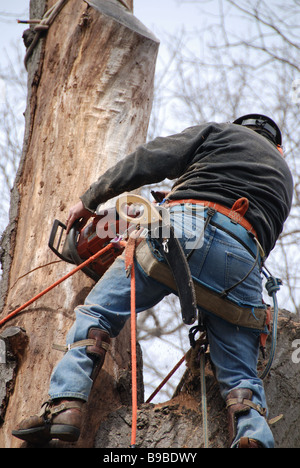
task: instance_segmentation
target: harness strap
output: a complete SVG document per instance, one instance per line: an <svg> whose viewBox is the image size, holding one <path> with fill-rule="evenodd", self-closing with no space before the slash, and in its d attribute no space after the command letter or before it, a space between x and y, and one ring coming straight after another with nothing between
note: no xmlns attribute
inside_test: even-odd
<svg viewBox="0 0 300 468"><path fill-rule="evenodd" d="M195 290L189 265L186 257L181 245L174 232L173 226L169 225L169 236L166 240L162 235L159 234L156 239L161 248L161 252L169 268L172 273L173 279L176 285L176 289L180 302L183 322L188 325L193 324L197 316L197 303Z"/></svg>
<svg viewBox="0 0 300 468"><path fill-rule="evenodd" d="M66 352L72 349L79 347L90 346L94 346L98 345L96 339L85 339L65 346L57 344L53 344L52 347L54 349L62 352ZM100 345L106 352L109 348L109 344L103 341L102 341Z"/></svg>
<svg viewBox="0 0 300 468"><path fill-rule="evenodd" d="M260 407L262 406L254 403L250 400L246 398L242 399L238 398L229 398L226 402L226 408L228 408L234 405L240 404L251 408L257 411L261 416L265 417L266 415L266 408Z"/></svg>
<svg viewBox="0 0 300 468"><path fill-rule="evenodd" d="M207 311L211 312L227 321L231 323L249 328L261 330L265 330L266 316L266 306L254 308L241 306L226 298L221 297L221 295L198 282L194 282L196 297L198 306ZM143 271L149 276L164 284L172 290L176 292L176 285L172 274L168 265L160 261L155 257L155 253L148 241L143 241L136 247L136 258Z"/></svg>
<svg viewBox="0 0 300 468"><path fill-rule="evenodd" d="M50 420L56 415L69 409L77 409L81 411L82 411L82 404L76 401L77 400L74 400L70 401L65 401L58 405L53 405L53 401L46 401L42 406L39 416L42 417L42 416L48 420Z"/></svg>

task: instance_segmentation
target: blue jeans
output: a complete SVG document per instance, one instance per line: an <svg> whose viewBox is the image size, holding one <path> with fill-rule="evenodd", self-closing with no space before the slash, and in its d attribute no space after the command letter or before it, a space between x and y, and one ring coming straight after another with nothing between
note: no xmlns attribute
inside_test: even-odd
<svg viewBox="0 0 300 468"><path fill-rule="evenodd" d="M223 231L209 224L203 238L199 225L200 213L195 224L195 214L183 212L180 207L174 207L170 210L172 225L186 253L196 246L189 260L191 271L194 279L220 292L234 284L248 273L254 261L249 252L235 239ZM211 357L216 369L216 376L224 399L231 390L238 388L247 388L252 390L254 403L267 407L262 381L257 376L257 363L259 348L259 331L236 326L203 310L205 317ZM130 278L126 277L123 256L120 256L94 287L83 304L75 309L76 319L67 336L67 344L86 339L90 327L98 327L109 332L111 337L117 336L130 316ZM87 354L84 347L70 349L55 368L51 377L49 393L51 398L71 397L87 400L92 386L91 375L94 363ZM146 275L136 263L136 311L139 313L154 306L171 292L167 287ZM265 418L252 408L249 413L238 418L237 435L233 447L241 437L253 438L261 442L265 447L272 448L274 444L273 437ZM238 303L253 306L262 306L262 281L258 264L247 279L230 293L229 298Z"/></svg>

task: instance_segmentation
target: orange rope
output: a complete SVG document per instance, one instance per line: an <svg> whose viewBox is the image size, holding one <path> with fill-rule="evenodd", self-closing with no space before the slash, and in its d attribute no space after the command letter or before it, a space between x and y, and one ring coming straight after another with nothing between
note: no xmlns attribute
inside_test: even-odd
<svg viewBox="0 0 300 468"><path fill-rule="evenodd" d="M136 301L135 278L135 272L134 265L132 262L131 275L131 349L132 371L132 426L131 443L131 447L135 447L136 441L137 413L137 367L136 344Z"/></svg>
<svg viewBox="0 0 300 468"><path fill-rule="evenodd" d="M70 272L58 280L50 286L41 292L11 313L0 321L0 327L5 323L14 317L34 302L51 290L71 276L75 273L94 261L100 256L107 251L114 247L114 244L110 243L105 247L92 256L84 262L79 265Z"/></svg>
<svg viewBox="0 0 300 468"><path fill-rule="evenodd" d="M136 286L135 279L134 256L137 238L139 236L138 231L134 231L130 236L126 246L125 253L125 267L127 276L131 275L131 345L132 389L132 420L131 443L130 447L134 449L136 442L137 416L137 367L136 344Z"/></svg>

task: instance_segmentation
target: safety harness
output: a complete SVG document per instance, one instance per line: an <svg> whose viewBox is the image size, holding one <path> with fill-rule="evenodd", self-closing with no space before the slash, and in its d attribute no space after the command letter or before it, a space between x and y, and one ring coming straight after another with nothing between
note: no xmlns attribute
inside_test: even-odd
<svg viewBox="0 0 300 468"><path fill-rule="evenodd" d="M155 242L160 246L158 251L149 239L145 239L136 246L135 256L139 265L146 275L159 281L178 294L180 300L183 320L187 324L193 324L197 317L197 307L207 310L230 322L237 325L264 331L267 321L266 307L249 307L238 304L228 298L228 294L248 277L258 262L263 260L264 255L263 250L255 236L255 231L240 213L234 209L235 205L240 207L245 211L246 199L241 199L240 204L235 204L231 210L221 207L226 214L221 213L219 204L194 200L182 200L174 202L167 202L164 207L186 204L185 206L198 204L207 208L204 212L205 221L204 228L210 223L232 235L237 240L249 251L254 258L254 262L250 270L245 277L220 294L197 281L193 281L185 254L175 236L173 228L169 226L170 237L167 241L163 236L157 235L158 230L156 225ZM142 197L127 195L123 203L145 203ZM135 219L131 221L140 226L145 227L147 220ZM120 216L124 216L122 212L118 209ZM236 224L232 227L231 220ZM151 206L151 210L156 209ZM130 218L125 215L127 220ZM162 261L162 255L165 262Z"/></svg>

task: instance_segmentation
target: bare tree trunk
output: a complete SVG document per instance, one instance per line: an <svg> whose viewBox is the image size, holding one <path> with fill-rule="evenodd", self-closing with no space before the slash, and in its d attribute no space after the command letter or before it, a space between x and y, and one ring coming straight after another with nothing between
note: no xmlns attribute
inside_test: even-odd
<svg viewBox="0 0 300 468"><path fill-rule="evenodd" d="M23 157L12 195L11 223L5 234L2 246L6 264L3 282L2 297L5 301L2 318L67 273L73 267L63 262L36 269L57 259L47 246L52 223L56 217L65 222L69 208L98 176L144 141L146 137L152 101L154 74L158 43L154 36L135 19L130 10L134 7L132 0L96 0L89 2L68 0L48 30L45 40L39 43L28 63L29 79L29 96L26 114L26 126ZM29 307L6 326L16 325L25 329L29 342L18 358L18 367L13 392L6 399L0 436L0 447L20 447L19 441L11 436L11 431L21 419L39 410L41 403L46 400L50 374L61 355L52 349L52 343L64 343L65 336L73 321L73 309L87 294L94 282L79 272ZM104 367L93 389L92 402L97 398L97 412L89 404L87 418L90 424L77 445L84 447L92 446L94 430L107 413L120 405L123 393L118 390L130 365L129 331L127 327L114 342ZM54 4L55 0L43 1L31 0L31 9L38 17Z"/></svg>

